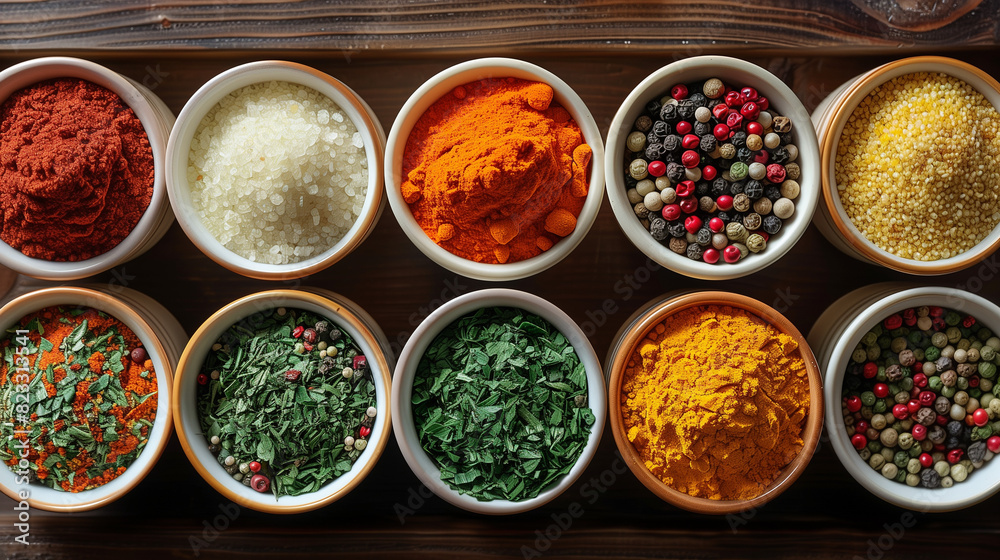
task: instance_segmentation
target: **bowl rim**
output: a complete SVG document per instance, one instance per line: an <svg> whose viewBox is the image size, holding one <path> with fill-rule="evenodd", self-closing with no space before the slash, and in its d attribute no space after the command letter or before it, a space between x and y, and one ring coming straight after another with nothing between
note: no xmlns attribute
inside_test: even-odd
<svg viewBox="0 0 1000 560"><path fill-rule="evenodd" d="M377 223L384 196L383 164L384 150L381 125L370 108L356 92L338 79L307 65L281 60L260 60L232 67L211 78L190 97L179 114L166 146L165 171L167 193L177 221L191 242L204 254L218 264L241 275L260 280L290 280L312 275L343 259L360 245ZM226 248L205 229L190 197L190 188L186 176L191 141L205 116L226 96L246 86L274 81L287 82L308 88L330 99L343 110L362 136L368 163L368 180L364 205L354 223L345 235L329 249L312 257L297 262L278 265L251 261Z"/></svg>
<svg viewBox="0 0 1000 560"><path fill-rule="evenodd" d="M605 169L608 197L619 226L628 239L644 254L666 268L692 278L711 280L728 280L755 273L774 263L791 250L808 228L819 201L820 175L820 152L816 134L809 114L793 91L779 78L764 68L741 59L716 55L705 55L678 60L658 69L645 78L628 94L611 122L608 132ZM795 144L800 151L796 163L801 163L800 194L795 200L795 212L792 220L786 220L780 233L762 253L749 255L737 263L710 264L673 253L666 245L653 239L635 216L632 204L628 202L625 185L620 172L623 166L625 138L631 130L632 123L649 99L662 95L672 83L697 81L717 77L729 83L734 81L724 76L736 73L745 84L754 86L774 103L780 98L781 115L789 116L794 124Z"/></svg>
<svg viewBox="0 0 1000 560"><path fill-rule="evenodd" d="M426 256L447 270L474 279L488 281L508 281L522 279L539 273L555 265L571 253L584 239L596 220L603 199L604 187L604 142L600 129L587 105L571 86L553 73L535 64L518 59L499 57L488 57L468 60L454 65L434 75L419 86L403 105L392 125L386 145L386 156L384 160L386 193L393 214L409 240ZM569 112L580 128L585 142L592 150L588 194L577 219L577 226L570 235L559 240L548 250L529 259L501 264L480 263L460 257L439 246L427 236L417 223L401 193L402 161L406 143L414 125L429 107L454 87L483 79L510 77L546 83L554 90L554 100ZM429 97L440 89L443 93Z"/></svg>
<svg viewBox="0 0 1000 560"><path fill-rule="evenodd" d="M6 101L12 93L44 81L61 78L74 78L89 82L112 91L139 119L150 146L154 166L153 190L150 201L139 220L126 237L108 251L85 260L71 261L52 261L28 256L0 240L0 264L20 273L44 280L57 281L78 280L104 272L134 257L151 238L164 216L165 208L169 206L165 179L166 147L170 127L159 112L167 109L152 92L141 92L129 78L95 62L75 57L51 56L31 59L13 65L0 71L0 103ZM34 73L45 77L34 78Z"/></svg>
<svg viewBox="0 0 1000 560"><path fill-rule="evenodd" d="M735 513L759 507L777 497L796 481L806 468L819 444L824 418L823 382L818 364L812 351L805 338L792 323L779 312L759 301L740 294L718 291L697 291L683 293L669 299L658 301L639 315L627 331L613 344L609 358L609 414L613 436L619 452L630 469L644 486L665 501L677 507L696 513L721 515ZM809 411L802 429L803 447L791 462L783 468L779 474L760 495L749 500L719 500L690 496L671 487L650 472L625 434L620 397L625 368L635 348L655 326L669 316L686 309L710 305L728 306L743 310L762 319L796 340L806 368L810 395Z"/></svg>
<svg viewBox="0 0 1000 560"><path fill-rule="evenodd" d="M1000 328L1000 307L981 296L953 288L937 286L918 286L894 292L882 297L845 321L843 329L830 341L829 360L825 369L826 419L826 424L831 444L838 459L857 482L874 495L893 505L921 512L943 512L959 510L984 501L1000 490L1000 478L994 480L974 495L964 498L943 499L942 495L952 489L914 487L886 479L864 461L850 443L842 418L836 415L841 412L842 385L851 349L858 344L866 331L890 314L914 306L935 304L960 308L969 303L990 310L997 324L988 326ZM962 489L972 487L963 483L954 487ZM1000 470L999 464L991 467L995 471ZM977 319L985 323L985 319L977 315Z"/></svg>
<svg viewBox="0 0 1000 560"><path fill-rule="evenodd" d="M44 486L45 491L81 498L75 503L61 503L38 498L38 492L43 489L37 485L27 484L9 487L4 481L0 481L0 491L16 501L20 501L19 491L26 489L30 492L29 503L31 507L51 512L82 512L105 506L121 498L136 487L155 466L169 442L174 425L172 406L173 370L167 353L157 333L147 321L128 304L111 295L91 288L68 286L59 286L35 290L18 296L0 308L0 317L14 313L13 321L18 321L27 314L48 307L60 305L76 305L90 307L106 313L127 325L147 349L149 357L153 361L157 379L157 412L153 423L163 425L155 441L151 432L146 446L124 473L102 486L80 492L60 492ZM110 491L95 492L120 480L124 481L120 488ZM51 300L72 300L79 303L46 303ZM96 492L94 497L87 499L87 493ZM0 465L0 470L9 471L5 465ZM20 309L31 309L25 313ZM136 467L141 458L142 463Z"/></svg>
<svg viewBox="0 0 1000 560"><path fill-rule="evenodd" d="M606 420L607 400L601 364L588 338L576 323L562 310L550 302L533 294L507 288L486 288L461 295L445 303L421 322L410 337L400 354L393 378L392 405L395 439L408 465L423 485L439 497L455 506L474 513L497 515L521 513L544 505L562 494L580 477L595 455L602 437ZM586 369L588 388L588 404L596 418L588 440L570 471L534 498L517 502L506 500L480 501L475 497L455 491L440 479L440 470L429 457L420 444L412 417L412 409L408 401L419 362L427 348L442 330L458 319L479 309L490 307L514 307L539 315L555 327L571 344Z"/></svg>
<svg viewBox="0 0 1000 560"><path fill-rule="evenodd" d="M860 75L835 99L820 117L825 131L821 142L821 186L824 209L840 238L852 249L866 260L896 271L916 275L942 275L962 270L982 261L1000 247L1000 224L994 227L991 233L971 249L953 257L931 261L921 261L899 257L876 246L862 234L846 215L839 198L835 193L837 187L833 175L836 169L836 153L844 126L859 104L876 88L897 77L918 72L943 73L966 82L989 101L989 96L966 78L970 77L991 89L994 96L1000 97L1000 82L979 68L960 60L939 56L915 56L889 62ZM912 69L913 65L925 67ZM999 112L1000 106L993 105Z"/></svg>
<svg viewBox="0 0 1000 560"><path fill-rule="evenodd" d="M204 321L190 338L179 360L173 386L174 393L171 404L176 431L185 455L198 473L209 485L233 503L258 511L275 514L290 514L311 511L335 502L356 488L374 468L391 437L391 409L388 405L391 386L390 371L386 357L373 332L348 307L317 293L288 289L272 289L249 294L226 304ZM193 355L196 347L206 344L205 338L214 332L221 332L240 320L260 310L294 306L303 304L323 309L324 313L341 327L360 335L355 341L360 346L365 345L375 352L366 353L376 389L376 399L380 386L383 397L378 415L384 429L371 431L379 436L370 438L364 454L369 456L356 473L351 470L328 482L313 494L316 498L296 504L282 504L269 493L262 493L268 500L249 499L235 492L217 476L200 459L192 446L205 443L200 436L200 426L192 426L187 430L183 424L184 411L195 404L184 398L184 383L192 384L204 361L204 354ZM347 476L352 477L337 491L322 491Z"/></svg>

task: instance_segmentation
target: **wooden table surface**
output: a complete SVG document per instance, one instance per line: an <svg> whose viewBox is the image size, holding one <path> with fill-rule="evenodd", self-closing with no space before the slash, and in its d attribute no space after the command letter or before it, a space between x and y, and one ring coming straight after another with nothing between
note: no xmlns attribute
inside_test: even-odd
<svg viewBox="0 0 1000 560"><path fill-rule="evenodd" d="M9 4L0 9L0 66L46 54L85 55L147 85L177 114L200 84L240 62L279 57L309 64L342 80L368 101L387 130L411 91L434 73L470 57L490 54L515 55L555 72L579 92L605 133L622 99L641 79L666 63L697 54L724 53L749 59L784 79L810 110L833 88L862 71L907 54L951 54L998 76L996 5L990 0L952 24L924 33L893 29L864 14L850 3L757 1L752 8L735 2L647 4L621 8L602 2L518 2L502 5L372 2L265 4L214 10L207 2L139 3L89 2L87 11L72 2ZM607 428L599 451L580 480L561 497L537 511L505 518L468 514L437 499L420 497L420 485L392 442L369 477L349 496L319 511L293 516L274 516L234 507L198 476L174 438L149 476L126 497L100 510L75 515L31 511L29 547L15 543L13 501L0 498L0 549L6 558L305 558L315 556L445 558L525 557L531 548L546 557L721 558L942 558L994 554L1000 542L999 497L960 512L913 515L871 496L845 471L828 444L822 444L802 477L785 494L758 510L735 516L712 517L689 514L657 499L617 462L613 440ZM950 276L921 279L859 263L835 250L812 226L789 254L763 272L738 280L715 282L693 280L661 269L645 275L649 262L622 234L606 200L591 232L573 254L546 273L503 285L547 297L577 321L595 324L594 348L603 357L620 322L654 296L679 288L728 290L751 296L778 308L805 333L829 303L855 287L886 280L969 288L1000 302L997 258ZM386 211L371 237L350 257L300 283L327 288L350 297L372 314L391 340L401 344L430 309L459 294L492 285L455 276L420 254ZM158 298L190 332L219 307L250 292L299 284L251 280L229 272L199 253L176 225L145 255L87 282L124 284ZM585 513L564 530L556 525L573 501L581 503ZM630 292L615 288L629 282L637 286ZM587 483L599 493L581 493Z"/></svg>

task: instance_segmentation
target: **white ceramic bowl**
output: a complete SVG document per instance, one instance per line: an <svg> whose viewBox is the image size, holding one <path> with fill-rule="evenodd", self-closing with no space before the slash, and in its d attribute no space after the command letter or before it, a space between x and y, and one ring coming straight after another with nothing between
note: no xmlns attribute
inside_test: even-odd
<svg viewBox="0 0 1000 560"><path fill-rule="evenodd" d="M633 244L646 255L666 268L693 278L716 280L737 278L759 271L776 261L791 249L808 227L819 199L820 158L818 144L808 113L791 89L767 70L743 60L721 56L698 56L672 63L658 70L642 81L627 97L611 123L608 135L605 168L608 196L619 225ZM632 130L633 124L650 100L662 97L675 84L703 81L715 77L733 87L751 86L768 99L773 113L789 117L793 124L792 133L799 151L796 161L801 167L800 194L795 200L795 213L783 225L779 233L772 238L763 252L749 255L736 263L728 264L721 260L715 264L697 261L675 253L662 243L655 240L639 221L628 198L623 172L624 164L625 140Z"/></svg>
<svg viewBox="0 0 1000 560"><path fill-rule="evenodd" d="M166 180L170 201L178 222L194 245L214 261L230 270L249 277L268 280L284 280L304 277L324 269L348 255L364 241L374 228L381 213L383 202L382 162L386 135L372 109L350 88L335 78L304 65L282 61L258 61L234 67L213 78L196 91L180 113L167 145L166 166ZM354 224L339 242L324 252L298 262L280 265L254 262L229 250L206 229L198 212L193 206L187 174L191 142L203 119L224 97L237 90L250 85L270 81L281 81L298 84L312 89L334 101L354 123L364 142L369 178L364 205Z"/></svg>
<svg viewBox="0 0 1000 560"><path fill-rule="evenodd" d="M387 143L385 163L386 193L392 211L404 232L419 250L439 265L451 271L474 279L494 281L508 281L528 277L550 268L570 254L588 233L598 213L603 196L604 184L604 146L600 130L585 103L571 87L554 74L536 65L519 60L506 58L484 58L467 61L451 67L435 75L418 88L404 104L392 126ZM554 89L554 101L566 109L580 127L585 141L592 149L589 189L586 201L577 219L576 227L571 234L555 243L553 247L530 259L502 264L479 263L462 258L441 247L428 237L417 223L401 193L403 157L406 143L415 124L429 107L457 86L484 79L509 77L546 83Z"/></svg>
<svg viewBox="0 0 1000 560"><path fill-rule="evenodd" d="M807 337L811 346L816 349L824 377L826 405L826 425L831 443L837 456L851 475L865 488L880 498L897 506L923 512L953 511L979 503L1000 490L1000 458L994 457L981 468L973 470L968 479L949 488L930 489L910 486L886 478L867 464L852 445L846 431L842 414L842 385L852 352L871 327L894 313L916 306L942 306L970 314L992 330L1000 327L1000 307L981 297L958 289L939 287L915 287L911 284L883 283L864 287L849 293L831 304L819 318Z"/></svg>
<svg viewBox="0 0 1000 560"><path fill-rule="evenodd" d="M55 490L39 484L21 485L14 473L5 465L0 465L0 490L19 502L18 493L27 490L31 507L50 511L67 512L84 511L104 506L123 496L138 484L153 467L169 441L172 429L171 396L174 369L186 337L179 323L166 309L147 296L125 287L113 295L95 289L70 287L57 287L34 291L16 298L0 309L0 330L6 330L27 314L51 306L84 306L98 309L120 320L138 336L153 363L158 387L156 416L146 446L124 473L108 483L96 488L75 493ZM142 301L142 307L133 304Z"/></svg>
<svg viewBox="0 0 1000 560"><path fill-rule="evenodd" d="M154 190L149 206L131 233L114 248L103 254L84 260L72 262L51 261L29 257L0 241L0 264L24 274L47 280L60 281L80 279L100 273L138 256L154 245L166 232L173 220L165 188L165 153L169 134L175 118L162 101L146 87L93 62L70 57L45 57L31 60L14 65L0 72L0 103L16 91L45 80L67 77L83 79L106 88L115 93L132 109L143 125L152 151L154 163Z"/></svg>
<svg viewBox="0 0 1000 560"><path fill-rule="evenodd" d="M411 335L400 356L393 381L391 406L396 439L407 463L423 484L441 498L454 505L471 512L498 515L520 513L542 506L558 496L572 485L588 465L597 449L604 426L607 408L607 397L600 363L586 335L571 318L553 304L537 296L516 290L496 288L472 292L453 299L437 309L422 322ZM479 309L494 306L519 308L538 315L547 320L568 339L586 369L588 388L588 403L596 419L585 447L569 473L534 498L522 501L497 500L481 501L469 495L463 495L449 487L440 477L440 470L422 448L413 418L411 398L416 369L428 346L443 329L458 319Z"/></svg>
<svg viewBox="0 0 1000 560"><path fill-rule="evenodd" d="M179 362L174 387L173 410L177 432L185 454L202 477L221 494L238 505L259 511L284 514L310 511L338 500L356 487L374 467L390 438L391 424L389 403L390 375L393 364L387 339L373 319L353 302L333 292L312 288L299 290L271 290L248 295L225 306L207 319L192 337ZM374 381L378 413L365 449L350 470L314 492L300 495L275 497L271 492L260 493L234 480L208 449L208 443L202 433L197 406L197 377L212 346L230 326L257 313L270 311L279 307L302 309L330 319L352 338L368 361Z"/></svg>
<svg viewBox="0 0 1000 560"><path fill-rule="evenodd" d="M846 254L864 262L876 264L898 271L916 275L939 275L959 271L981 261L1000 247L1000 226L995 227L989 235L968 251L950 258L931 261L921 261L899 257L880 248L866 238L848 217L840 200L835 180L836 156L843 129L857 107L875 88L897 77L918 72L944 73L964 81L981 93L995 107L1000 108L1000 83L980 69L955 59L932 56L920 56L890 62L860 75L844 83L818 105L812 116L819 138L821 149L821 183L822 201L816 214L815 222L818 229L833 245Z"/></svg>

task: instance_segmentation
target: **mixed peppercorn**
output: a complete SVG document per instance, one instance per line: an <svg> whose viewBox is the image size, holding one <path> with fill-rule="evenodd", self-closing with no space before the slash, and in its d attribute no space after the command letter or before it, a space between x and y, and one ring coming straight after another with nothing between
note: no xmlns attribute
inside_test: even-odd
<svg viewBox="0 0 1000 560"><path fill-rule="evenodd" d="M798 149L794 143L791 120L774 112L769 101L752 87L733 88L715 78L693 85L677 84L663 97L649 102L626 139L624 172L628 199L642 224L656 240L666 244L675 253L712 264L719 262L735 263L750 254L764 251L771 236L778 234L785 220L793 215L800 187L797 181L801 172L797 163Z"/></svg>
<svg viewBox="0 0 1000 560"><path fill-rule="evenodd" d="M1000 384L995 383L1000 356L1000 340L990 329L978 324L975 318L945 308L923 306L892 315L866 333L852 355L843 386L842 406L847 433L862 459L887 478L913 486L929 488L948 487L964 480L1000 450Z"/></svg>

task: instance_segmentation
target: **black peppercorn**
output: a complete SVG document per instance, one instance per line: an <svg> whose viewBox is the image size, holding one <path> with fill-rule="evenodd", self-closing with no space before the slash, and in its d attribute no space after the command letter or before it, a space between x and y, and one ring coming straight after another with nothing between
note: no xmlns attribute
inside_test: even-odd
<svg viewBox="0 0 1000 560"><path fill-rule="evenodd" d="M985 442L979 441L968 446L968 458L974 463L978 463L984 460L987 449Z"/></svg>
<svg viewBox="0 0 1000 560"><path fill-rule="evenodd" d="M720 218L723 222L728 224L729 222L733 221L734 217L734 213L730 211L721 211L716 214L716 217Z"/></svg>
<svg viewBox="0 0 1000 560"><path fill-rule="evenodd" d="M662 138L672 134L672 129L669 124L663 121L656 121L653 125L651 132L653 132L658 136Z"/></svg>
<svg viewBox="0 0 1000 560"><path fill-rule="evenodd" d="M708 137L715 139L712 135L712 131L713 129L711 124L702 122L696 121L693 126L693 133L698 136L703 138ZM710 149L705 151L711 151Z"/></svg>
<svg viewBox="0 0 1000 560"><path fill-rule="evenodd" d="M743 192L752 200L756 200L763 196L763 186L758 180L751 179L746 182L746 186Z"/></svg>
<svg viewBox="0 0 1000 560"><path fill-rule="evenodd" d="M677 113L680 118L684 120L690 120L694 118L694 114L698 106L689 99L685 99L678 102Z"/></svg>
<svg viewBox="0 0 1000 560"><path fill-rule="evenodd" d="M674 238L684 238L687 232L682 221L677 221L669 222L667 228L667 232Z"/></svg>
<svg viewBox="0 0 1000 560"><path fill-rule="evenodd" d="M662 143L665 148L667 152L675 153L679 151L682 146L681 141L681 137L677 135L669 135L662 139Z"/></svg>
<svg viewBox="0 0 1000 560"><path fill-rule="evenodd" d="M641 115L636 119L635 124L635 129L639 131L644 133L648 132L651 128L653 123L653 119L647 115Z"/></svg>
<svg viewBox="0 0 1000 560"><path fill-rule="evenodd" d="M787 162L790 156L787 149L781 146L770 151L770 163L783 164Z"/></svg>
<svg viewBox="0 0 1000 560"><path fill-rule="evenodd" d="M733 144L737 148L746 148L746 133L742 131L738 131L730 138L729 142Z"/></svg>
<svg viewBox="0 0 1000 560"><path fill-rule="evenodd" d="M647 144L660 143L663 141L664 137L657 134L654 130L650 130L646 136Z"/></svg>
<svg viewBox="0 0 1000 560"><path fill-rule="evenodd" d="M661 107L659 111L659 118L668 123L676 122L679 118L677 111L677 105L673 104L666 104Z"/></svg>
<svg viewBox="0 0 1000 560"><path fill-rule="evenodd" d="M630 174L626 173L625 176L626 189L636 188L638 181L631 176Z"/></svg>
<svg viewBox="0 0 1000 560"><path fill-rule="evenodd" d="M654 240L658 241L662 241L667 238L668 234L667 227L667 222L662 218L654 216L650 220L650 233Z"/></svg>
<svg viewBox="0 0 1000 560"><path fill-rule="evenodd" d="M678 163L668 163L666 169L665 176L673 183L677 183L684 180L686 175L684 166Z"/></svg>
<svg viewBox="0 0 1000 560"><path fill-rule="evenodd" d="M731 183L729 189L730 194L732 197L745 192L745 187L746 181L736 181Z"/></svg>
<svg viewBox="0 0 1000 560"><path fill-rule="evenodd" d="M698 230L696 234L696 240L697 244L704 246L708 246L711 242L713 233L709 228L704 226Z"/></svg>
<svg viewBox="0 0 1000 560"><path fill-rule="evenodd" d="M706 106L708 99L703 93L695 92L688 97L688 100L693 103L696 108Z"/></svg>
<svg viewBox="0 0 1000 560"><path fill-rule="evenodd" d="M699 148L703 151L707 153L713 152L717 146L717 140L712 134L706 134L701 136ZM707 123L698 123L700 124L704 124L708 127Z"/></svg>
<svg viewBox="0 0 1000 560"><path fill-rule="evenodd" d="M746 147L741 147L737 149L736 160L749 164L753 160L754 156L754 152Z"/></svg>
<svg viewBox="0 0 1000 560"><path fill-rule="evenodd" d="M794 136L790 133L779 133L779 137L781 145L794 144Z"/></svg>
<svg viewBox="0 0 1000 560"><path fill-rule="evenodd" d="M693 243L688 245L686 252L687 257L693 260L701 260L702 258L703 250L702 246L696 243Z"/></svg>
<svg viewBox="0 0 1000 560"><path fill-rule="evenodd" d="M647 145L644 152L645 158L648 161L661 160L667 151L663 144L659 143L653 143Z"/></svg>
<svg viewBox="0 0 1000 560"><path fill-rule="evenodd" d="M940 484L940 475L932 468L926 468L922 470L920 475L921 479L921 486L927 488L937 488Z"/></svg>
<svg viewBox="0 0 1000 560"><path fill-rule="evenodd" d="M729 188L729 184L726 180L721 177L717 176L712 182L710 189L710 195L714 198L727 194Z"/></svg>
<svg viewBox="0 0 1000 560"><path fill-rule="evenodd" d="M773 202L781 198L780 188L776 185L767 185L764 190L764 196L769 199Z"/></svg>
<svg viewBox="0 0 1000 560"><path fill-rule="evenodd" d="M698 198L709 195L710 188L710 184L705 181L696 182L694 194Z"/></svg>
<svg viewBox="0 0 1000 560"><path fill-rule="evenodd" d="M961 422L956 421L952 420L947 423L945 427L947 432L949 436L954 437L958 437L962 434L964 426Z"/></svg>
<svg viewBox="0 0 1000 560"><path fill-rule="evenodd" d="M661 110L661 102L657 99L653 99L646 105L646 109L648 113L652 116L658 115Z"/></svg>

